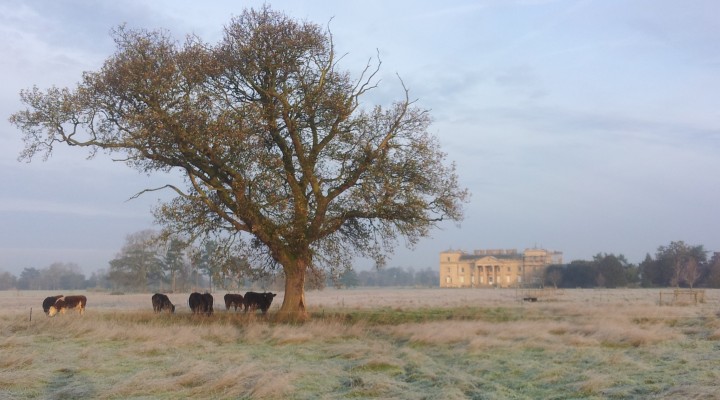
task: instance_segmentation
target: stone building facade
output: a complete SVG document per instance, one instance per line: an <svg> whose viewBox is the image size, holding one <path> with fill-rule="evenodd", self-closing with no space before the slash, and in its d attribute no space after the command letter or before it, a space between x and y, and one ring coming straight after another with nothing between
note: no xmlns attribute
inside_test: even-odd
<svg viewBox="0 0 720 400"><path fill-rule="evenodd" d="M540 283L544 270L548 265L557 264L562 264L562 252L533 248L520 253L515 249L503 249L475 250L472 254L457 250L450 250L440 253L440 287L451 288L512 287L536 285Z"/></svg>

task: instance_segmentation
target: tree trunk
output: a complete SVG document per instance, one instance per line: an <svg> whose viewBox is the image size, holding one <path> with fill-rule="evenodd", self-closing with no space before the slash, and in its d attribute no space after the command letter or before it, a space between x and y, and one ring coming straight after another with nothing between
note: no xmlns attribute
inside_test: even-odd
<svg viewBox="0 0 720 400"><path fill-rule="evenodd" d="M308 263L304 260L296 259L288 265L284 265L285 277L285 291L282 305L276 317L278 321L289 322L302 322L308 319L308 315L306 310L304 290L306 272Z"/></svg>

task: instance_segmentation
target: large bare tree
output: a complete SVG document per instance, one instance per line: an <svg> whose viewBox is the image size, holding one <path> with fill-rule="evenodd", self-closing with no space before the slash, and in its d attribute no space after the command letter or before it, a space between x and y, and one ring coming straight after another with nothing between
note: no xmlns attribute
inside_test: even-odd
<svg viewBox="0 0 720 400"><path fill-rule="evenodd" d="M20 158L28 160L41 153L47 157L57 144L90 148L92 155L101 150L143 172L178 170L186 177L186 187L168 185L178 196L156 209L156 218L168 233L183 234L193 239L211 236L228 240L236 248L264 255L269 264L281 267L286 279L284 299L278 315L281 319L306 319L305 282L328 268L349 268L355 256L371 257L380 265L402 236L411 247L441 220L462 220L462 205L468 198L467 190L459 186L455 168L428 129L431 119L427 110L416 107L405 88L399 100L383 107L364 104L360 98L377 86L378 61L368 63L358 78L339 68L330 31L313 23L297 21L266 6L258 10L247 10L226 25L223 39L213 46L191 36L180 44L164 31L131 30L121 26L113 34L118 48L98 72L86 72L75 89L32 89L20 92L27 109L14 114L10 119L23 133L26 146Z"/></svg>

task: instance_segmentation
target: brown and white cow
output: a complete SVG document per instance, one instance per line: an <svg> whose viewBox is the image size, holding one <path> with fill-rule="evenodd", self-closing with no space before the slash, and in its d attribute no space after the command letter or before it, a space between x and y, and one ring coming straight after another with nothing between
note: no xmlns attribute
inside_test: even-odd
<svg viewBox="0 0 720 400"><path fill-rule="evenodd" d="M55 304L55 303L58 299L63 297L63 295L55 295L57 296L53 296L47 297L45 298L42 304L43 310L45 314L48 314L49 312L50 307Z"/></svg>
<svg viewBox="0 0 720 400"><path fill-rule="evenodd" d="M58 298L54 304L50 307L48 312L48 316L51 317L55 316L59 312L65 314L66 310L71 309L69 310L75 309L79 311L80 315L83 315L86 306L87 300L86 296L80 295L76 295L74 296L66 296L63 298Z"/></svg>

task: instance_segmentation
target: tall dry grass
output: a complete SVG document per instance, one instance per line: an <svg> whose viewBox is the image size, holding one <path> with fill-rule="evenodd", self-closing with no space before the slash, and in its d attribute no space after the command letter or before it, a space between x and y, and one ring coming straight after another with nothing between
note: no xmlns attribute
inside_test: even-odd
<svg viewBox="0 0 720 400"><path fill-rule="evenodd" d="M259 314L248 315L224 310L221 293L215 294L216 312L212 317L191 315L187 307L187 294L169 294L178 311L174 314L153 314L149 294L115 295L83 292L89 299L84 317L74 312L48 319L39 307L48 292L0 292L0 399L151 398L293 398L297 399L382 398L432 399L645 398L711 398L716 394L720 361L720 291L708 291L705 303L694 306L657 306L657 290L572 290L545 293L538 303L523 303L522 293L511 290L372 289L366 290L328 290L306 294L313 320L301 325L276 324ZM270 316L282 302L282 292L270 312Z"/></svg>

